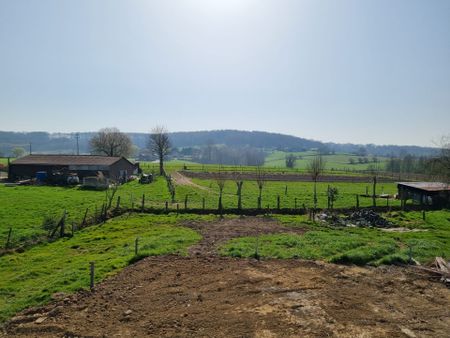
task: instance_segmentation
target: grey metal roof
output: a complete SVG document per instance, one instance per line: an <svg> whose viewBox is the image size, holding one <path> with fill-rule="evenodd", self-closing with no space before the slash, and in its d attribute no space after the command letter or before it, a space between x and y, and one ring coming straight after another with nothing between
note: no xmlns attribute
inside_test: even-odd
<svg viewBox="0 0 450 338"><path fill-rule="evenodd" d="M450 185L440 182L397 182L397 184L402 185L408 187L414 188L427 191L450 191Z"/></svg>
<svg viewBox="0 0 450 338"><path fill-rule="evenodd" d="M35 155L28 155L24 157L14 160L11 164L31 165L58 165L62 166L73 165L104 165L108 166L113 164L121 159L121 157L113 157L90 155L43 155L37 154Z"/></svg>

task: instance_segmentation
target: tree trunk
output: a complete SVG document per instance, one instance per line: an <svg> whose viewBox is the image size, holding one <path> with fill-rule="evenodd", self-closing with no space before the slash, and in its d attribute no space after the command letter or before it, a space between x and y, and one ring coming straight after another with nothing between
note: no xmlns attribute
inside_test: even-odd
<svg viewBox="0 0 450 338"><path fill-rule="evenodd" d="M318 180L314 179L314 209L318 208L317 207L317 186L316 188L317 181Z"/></svg>
<svg viewBox="0 0 450 338"><path fill-rule="evenodd" d="M160 155L159 162L160 171L160 175L163 176L164 174L163 160L163 156Z"/></svg>
<svg viewBox="0 0 450 338"><path fill-rule="evenodd" d="M258 204L258 209L261 209L262 199L262 188L259 188Z"/></svg>

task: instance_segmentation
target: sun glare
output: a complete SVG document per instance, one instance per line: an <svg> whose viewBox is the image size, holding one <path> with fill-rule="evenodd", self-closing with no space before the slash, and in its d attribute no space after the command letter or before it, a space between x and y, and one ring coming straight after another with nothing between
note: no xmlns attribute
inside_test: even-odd
<svg viewBox="0 0 450 338"><path fill-rule="evenodd" d="M239 12L246 10L253 4L255 3L255 0L190 0L189 3L192 7L206 14L227 14Z"/></svg>

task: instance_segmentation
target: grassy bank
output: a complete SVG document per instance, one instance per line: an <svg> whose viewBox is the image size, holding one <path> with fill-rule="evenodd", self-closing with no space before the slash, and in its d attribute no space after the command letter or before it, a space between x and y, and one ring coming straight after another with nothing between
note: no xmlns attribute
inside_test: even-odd
<svg viewBox="0 0 450 338"><path fill-rule="evenodd" d="M38 245L23 253L17 253L0 257L0 322L22 309L48 301L53 293L62 291L69 292L89 287L89 262L95 261L97 282L127 265L134 256L134 240L139 236L139 255L158 255L176 253L185 254L188 247L200 239L200 235L194 231L177 225L177 216L132 215L120 217L109 221L103 225L87 228L77 233L75 237L62 239L55 242ZM210 220L209 216L200 217L185 215L182 219Z"/></svg>
<svg viewBox="0 0 450 338"><path fill-rule="evenodd" d="M263 258L295 258L321 260L337 263L354 264L362 265L367 264L373 265L403 263L409 262L410 249L413 258L423 263L431 260L436 256L450 257L450 215L448 211L435 211L428 212L425 222L420 212L411 212L407 213L397 212L386 216L399 227L403 227L414 231L394 232L371 228L333 228L324 224L307 222L304 217L290 216L277 216L279 220L290 226L299 226L310 230L302 236L291 234L284 234L264 235L257 237L246 237L231 240L220 249L221 254L236 257L253 257L256 253Z"/></svg>

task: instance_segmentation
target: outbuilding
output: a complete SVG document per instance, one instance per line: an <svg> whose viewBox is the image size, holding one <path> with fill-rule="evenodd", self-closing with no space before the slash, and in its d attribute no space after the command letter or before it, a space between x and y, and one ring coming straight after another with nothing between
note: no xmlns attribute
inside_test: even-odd
<svg viewBox="0 0 450 338"><path fill-rule="evenodd" d="M397 185L399 198L403 201L410 199L419 204L424 205L438 207L450 207L450 185L440 182L398 182Z"/></svg>
<svg viewBox="0 0 450 338"><path fill-rule="evenodd" d="M90 155L53 155L33 154L18 159L10 163L9 167L8 176L10 180L17 180L22 179L35 178L38 172L41 173L45 172L49 176L57 172L68 174L77 174L80 179L89 176L95 176L101 173L107 178L118 181L128 179L129 176L137 172L138 166L132 163L124 157L113 157Z"/></svg>

